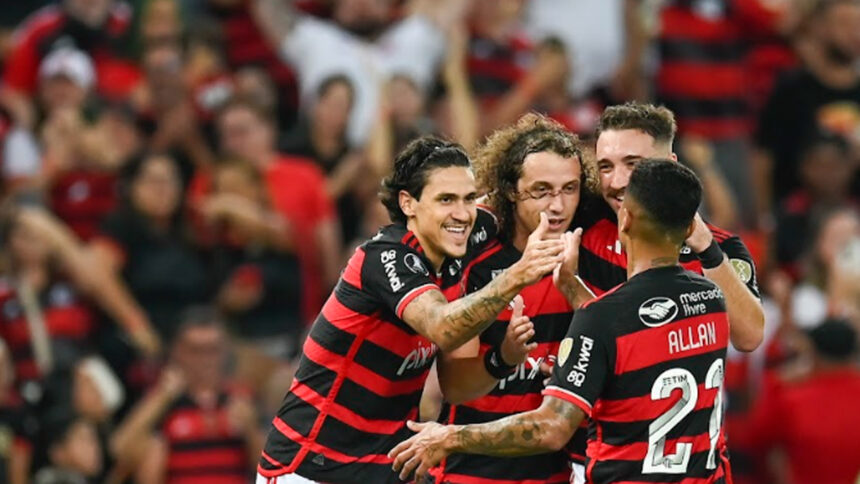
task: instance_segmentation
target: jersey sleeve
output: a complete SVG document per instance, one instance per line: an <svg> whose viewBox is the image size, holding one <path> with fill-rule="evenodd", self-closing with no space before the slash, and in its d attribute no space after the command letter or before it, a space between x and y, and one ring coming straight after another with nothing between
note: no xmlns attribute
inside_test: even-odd
<svg viewBox="0 0 860 484"><path fill-rule="evenodd" d="M361 277L362 288L369 294L380 301L395 313L397 317L402 319L403 312L407 305L420 295L430 290L439 290L438 286L431 280L429 270L420 256L413 250L401 244L379 242L368 244L365 248L365 259L362 266Z"/></svg>
<svg viewBox="0 0 860 484"><path fill-rule="evenodd" d="M599 312L591 308L585 308L576 312L567 335L561 343L549 385L543 390L543 395L556 397L569 402L582 409L586 415L591 416L592 409L602 391L609 376L613 374L615 363L614 341L605 321L600 321Z"/></svg>
<svg viewBox="0 0 860 484"><path fill-rule="evenodd" d="M747 247L738 236L731 236L719 243L720 247L727 256L732 267L741 280L757 298L761 298L757 281L757 276L755 264Z"/></svg>

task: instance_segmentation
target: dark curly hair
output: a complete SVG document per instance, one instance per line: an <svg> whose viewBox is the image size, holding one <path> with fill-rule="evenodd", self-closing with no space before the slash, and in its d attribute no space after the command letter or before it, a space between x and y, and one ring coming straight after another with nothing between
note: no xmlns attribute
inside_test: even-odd
<svg viewBox="0 0 860 484"><path fill-rule="evenodd" d="M507 238L511 238L513 227L514 202L510 196L517 191L517 183L522 175L522 166L525 159L529 154L540 152L551 152L566 158L576 157L582 167L581 186L584 191L590 185L589 181L591 177L583 160L579 139L557 122L537 113L530 113L523 116L514 124L496 131L477 150L474 163L478 185L481 191L487 194L486 203L498 218L500 236Z"/></svg>
<svg viewBox="0 0 860 484"><path fill-rule="evenodd" d="M680 246L686 237L686 231L690 226L702 200L702 184L693 171L679 163L665 159L647 159L637 164L631 175L626 193L640 205L648 215L653 226L651 232L652 240L667 239Z"/></svg>
<svg viewBox="0 0 860 484"><path fill-rule="evenodd" d="M620 105L611 106L605 109L599 120L596 132L596 138L602 131L613 130L621 130L634 129L639 130L653 137L655 141L663 143L671 143L676 133L677 127L674 115L668 108L651 104L631 102Z"/></svg>
<svg viewBox="0 0 860 484"><path fill-rule="evenodd" d="M399 194L402 189L406 191L413 197L419 200L427 181L429 172L437 168L445 168L453 166L471 167L469 158L463 147L458 144L450 142L431 136L423 136L410 142L396 157L392 173L383 180L379 195L381 201L386 208L390 217L393 222L405 224L407 219L399 204Z"/></svg>

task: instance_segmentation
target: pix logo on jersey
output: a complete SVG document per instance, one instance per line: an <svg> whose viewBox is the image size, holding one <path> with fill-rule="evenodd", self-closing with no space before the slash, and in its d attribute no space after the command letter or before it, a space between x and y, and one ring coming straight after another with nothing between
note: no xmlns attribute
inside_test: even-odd
<svg viewBox="0 0 860 484"><path fill-rule="evenodd" d="M649 327L658 327L674 319L678 312L678 306L671 298L659 296L647 300L639 307L638 314L641 322Z"/></svg>

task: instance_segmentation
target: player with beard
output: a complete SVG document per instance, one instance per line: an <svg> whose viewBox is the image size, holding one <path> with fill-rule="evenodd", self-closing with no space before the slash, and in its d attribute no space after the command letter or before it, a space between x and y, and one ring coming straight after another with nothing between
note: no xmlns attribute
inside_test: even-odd
<svg viewBox="0 0 860 484"><path fill-rule="evenodd" d="M466 425L408 424L417 434L393 449L394 466L403 478L414 473L419 479L428 468L452 453L467 453L505 457L524 456L556 451L568 441L586 415L591 416L586 482L724 484L728 479L728 463L718 450L723 438L721 427L722 376L729 336L726 298L714 282L684 269L678 259L681 247L697 226L694 216L701 201L702 185L690 169L669 160L645 160L633 169L627 193L618 210L618 236L629 257L628 281L578 309L559 350L558 361L539 408L487 423ZM695 314L688 314L682 307L695 298Z"/></svg>
<svg viewBox="0 0 860 484"><path fill-rule="evenodd" d="M404 421L417 418L422 389L438 349L448 353L480 334L519 292L555 268L564 259L562 239L548 237L549 222L545 214L527 241L522 258L477 292L456 300L460 278L460 261L470 246L472 228L490 238L495 232L493 216L476 210L477 189L468 158L461 146L425 136L409 144L396 158L392 174L384 181L380 196L394 222L356 250L310 331L292 387L273 422L258 468L257 483L304 483L317 480L329 483L399 483L386 452L409 435ZM532 328L528 320L518 320L513 335L514 347L525 347ZM514 351L519 363L529 351Z"/></svg>
<svg viewBox="0 0 860 484"><path fill-rule="evenodd" d="M463 270L468 292L474 292L490 283L496 275L521 259L530 235L540 224L542 213L550 220L547 236L566 239L568 252L576 249L581 231L567 232L577 208L586 178L578 139L559 124L538 114L527 114L513 125L497 130L476 153L474 165L479 186L488 191L487 205L499 219L499 235ZM438 371L440 386L450 406L443 417L446 422L454 424L482 423L537 408L541 404L544 376L540 367L550 363L558 352L559 345L567 332L573 313L568 297L578 305L592 298L592 294L574 279L558 279L561 274L569 275L575 272L575 254L570 259L573 266L570 270L549 272L535 284L524 289L512 308L504 310L492 325L477 338L454 351L440 356ZM568 483L570 474L567 455L562 451L549 454L505 459L496 457L465 455L453 455L432 471L436 481L457 484L486 484L519 482ZM524 318L531 321L534 327L530 352L525 362L519 365L504 350L502 343L509 325ZM478 394L465 392L461 387L466 382L484 381ZM485 360L486 366L471 366L473 372L466 377L467 366L475 360ZM578 434L584 447L586 437L584 430ZM565 289L564 294L555 284Z"/></svg>

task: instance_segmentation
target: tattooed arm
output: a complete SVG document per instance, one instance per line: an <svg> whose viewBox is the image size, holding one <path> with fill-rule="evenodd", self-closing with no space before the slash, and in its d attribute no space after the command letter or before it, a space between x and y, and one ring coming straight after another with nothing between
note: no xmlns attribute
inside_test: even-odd
<svg viewBox="0 0 860 484"><path fill-rule="evenodd" d="M409 428L420 432L395 447L388 455L394 458L393 465L395 472L399 470L401 479L405 479L414 471L416 480L451 453L466 453L505 457L532 455L560 450L570 439L585 415L580 408L559 398L545 396L542 404L538 409L486 423L461 426L443 426L432 422L421 424L409 422Z"/></svg>
<svg viewBox="0 0 860 484"><path fill-rule="evenodd" d="M562 260L564 245L560 239L544 239L548 225L546 215L542 214L541 223L531 235L521 258L479 291L449 303L441 292L436 290L427 291L418 296L403 309L402 319L418 332L437 344L442 351L451 351L465 343L488 327L511 300L525 287L536 282L546 274L550 273Z"/></svg>

